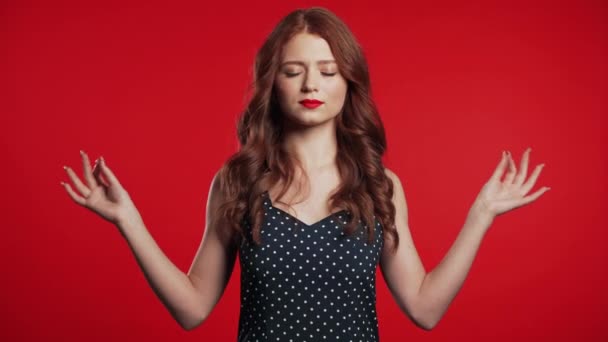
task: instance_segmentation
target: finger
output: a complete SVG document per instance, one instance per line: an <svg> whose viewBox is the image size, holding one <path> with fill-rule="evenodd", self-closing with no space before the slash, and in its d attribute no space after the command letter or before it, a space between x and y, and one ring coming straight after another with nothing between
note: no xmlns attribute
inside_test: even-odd
<svg viewBox="0 0 608 342"><path fill-rule="evenodd" d="M530 203L534 201L540 197L542 194L551 189L548 187L544 187L537 190L537 191L530 195L525 197L521 200L523 206L524 205Z"/></svg>
<svg viewBox="0 0 608 342"><path fill-rule="evenodd" d="M93 174L98 184L102 184L103 186L108 187L109 185L103 178L101 174L101 167L99 164L99 159L97 159L95 165L93 169Z"/></svg>
<svg viewBox="0 0 608 342"><path fill-rule="evenodd" d="M88 185L91 189L94 188L99 185L96 181L92 173L91 168L90 161L87 154L83 151L81 149L80 153L82 157L83 167L84 173L84 177Z"/></svg>
<svg viewBox="0 0 608 342"><path fill-rule="evenodd" d="M79 195L75 192L73 190L69 184L64 182L60 182L61 184L66 190L68 194L72 199L73 201L82 206L84 206L86 202L86 199Z"/></svg>
<svg viewBox="0 0 608 342"><path fill-rule="evenodd" d="M523 194L525 194L529 192L532 188L536 182L537 179L541 172L544 167L544 164L539 164L534 170L526 182L523 184L522 188Z"/></svg>
<svg viewBox="0 0 608 342"><path fill-rule="evenodd" d="M505 170L507 163L507 159L505 151L502 152L502 157L491 177L491 180L498 181L499 181L501 177Z"/></svg>
<svg viewBox="0 0 608 342"><path fill-rule="evenodd" d="M84 184L82 182L76 174L70 167L66 166L63 167L68 175L68 176L75 186L78 191L84 196L87 197L90 195L91 190Z"/></svg>
<svg viewBox="0 0 608 342"><path fill-rule="evenodd" d="M524 181L527 175L528 169L529 157L531 150L531 148L527 148L524 152L521 159L521 167L519 172L516 176L514 180L514 184L519 185L523 184Z"/></svg>
<svg viewBox="0 0 608 342"><path fill-rule="evenodd" d="M512 156L509 151L508 154L508 168L509 170L506 175L505 178L504 182L507 184L511 184L517 172L514 161L513 162Z"/></svg>
<svg viewBox="0 0 608 342"><path fill-rule="evenodd" d="M101 157L100 160L101 170L103 174L106 178L107 179L110 186L121 186L120 183L114 174L107 165L103 157Z"/></svg>

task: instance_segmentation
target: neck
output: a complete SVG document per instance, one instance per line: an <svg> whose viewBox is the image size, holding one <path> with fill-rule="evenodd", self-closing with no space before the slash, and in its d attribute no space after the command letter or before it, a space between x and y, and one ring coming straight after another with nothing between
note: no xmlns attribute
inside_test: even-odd
<svg viewBox="0 0 608 342"><path fill-rule="evenodd" d="M286 133L283 143L286 150L295 158L300 162L304 170L308 174L313 173L318 170L335 165L337 153L337 143L335 123L332 119L325 124L312 127L308 127L305 129L293 130Z"/></svg>

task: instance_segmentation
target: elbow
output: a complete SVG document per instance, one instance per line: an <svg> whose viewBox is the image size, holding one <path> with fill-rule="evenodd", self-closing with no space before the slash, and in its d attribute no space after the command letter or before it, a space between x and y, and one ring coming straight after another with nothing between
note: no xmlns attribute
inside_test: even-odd
<svg viewBox="0 0 608 342"><path fill-rule="evenodd" d="M426 331L430 331L433 330L441 319L442 315L435 312L431 310L420 310L418 314L413 317L415 317L414 321L417 326Z"/></svg>
<svg viewBox="0 0 608 342"><path fill-rule="evenodd" d="M195 327L195 326L187 324L184 324L180 322L178 322L181 328L185 331L190 331L194 329Z"/></svg>
<svg viewBox="0 0 608 342"><path fill-rule="evenodd" d="M185 331L191 331L195 329L198 325L192 325L184 324L180 324L181 328Z"/></svg>
<svg viewBox="0 0 608 342"><path fill-rule="evenodd" d="M426 331L430 331L434 329L438 322L437 320L419 318L415 320L415 324L422 329Z"/></svg>
<svg viewBox="0 0 608 342"><path fill-rule="evenodd" d="M187 301L191 304L193 304L179 312L172 312L174 318L183 330L188 331L193 330L202 324L210 314L209 310L205 309L206 306L201 304L203 301L197 297L195 299Z"/></svg>
<svg viewBox="0 0 608 342"><path fill-rule="evenodd" d="M194 329L198 326L198 324L190 322L178 322L181 328L185 331L190 331Z"/></svg>
<svg viewBox="0 0 608 342"><path fill-rule="evenodd" d="M173 315L176 321L182 329L186 331L190 331L196 328L202 324L206 320L207 315L199 311L192 311L187 314L179 315Z"/></svg>
<svg viewBox="0 0 608 342"><path fill-rule="evenodd" d="M427 321L423 322L420 322L420 325L419 325L422 329L426 331L430 331L434 329L437 323L438 322L431 321L427 322Z"/></svg>
<svg viewBox="0 0 608 342"><path fill-rule="evenodd" d="M434 313L425 306L417 305L419 303L411 303L414 305L402 305L400 306L403 312L416 326L424 330L429 331L435 328L437 324L439 319L433 319L438 316L432 314Z"/></svg>
<svg viewBox="0 0 608 342"><path fill-rule="evenodd" d="M204 319L197 316L193 318L187 319L178 320L178 323L183 330L188 331L194 330L196 328L204 321Z"/></svg>

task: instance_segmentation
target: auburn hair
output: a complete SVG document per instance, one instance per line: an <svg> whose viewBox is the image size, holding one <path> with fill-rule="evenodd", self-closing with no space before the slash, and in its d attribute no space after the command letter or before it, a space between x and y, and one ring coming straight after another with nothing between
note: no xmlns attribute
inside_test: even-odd
<svg viewBox="0 0 608 342"><path fill-rule="evenodd" d="M343 229L346 236L356 232L359 221L364 223L368 231L368 244L373 241L376 226L374 218L381 224L385 239L392 236L394 253L400 240L394 224L395 209L392 202L393 182L385 173L381 158L387 148L384 128L371 94L368 66L361 47L345 23L329 10L321 7L313 7L306 9L298 9L285 16L272 31L257 53L254 64L251 97L236 126L240 148L223 165L218 173L219 185L225 199L219 208L220 220L230 223L225 232L235 239L246 238L244 224L249 223L253 240L258 246L261 242L261 225L264 217L263 194L280 181L283 185L279 197L283 196L294 180L296 160L282 147L283 131L281 121L282 116L274 88L274 81L280 65L283 46L296 34L304 32L320 36L327 41L334 56L340 73L347 82L347 92L342 110L336 118L337 153L336 162L342 182L330 198L332 208L344 208L349 215Z"/></svg>

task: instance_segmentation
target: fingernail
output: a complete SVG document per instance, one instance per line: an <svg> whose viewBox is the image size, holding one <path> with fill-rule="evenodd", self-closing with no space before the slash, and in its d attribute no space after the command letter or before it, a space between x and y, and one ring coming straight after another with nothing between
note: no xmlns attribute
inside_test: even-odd
<svg viewBox="0 0 608 342"><path fill-rule="evenodd" d="M80 150L80 154L83 155L86 153L82 150Z"/></svg>
<svg viewBox="0 0 608 342"><path fill-rule="evenodd" d="M68 168L68 167L64 165L63 168L65 170L69 169Z"/></svg>

